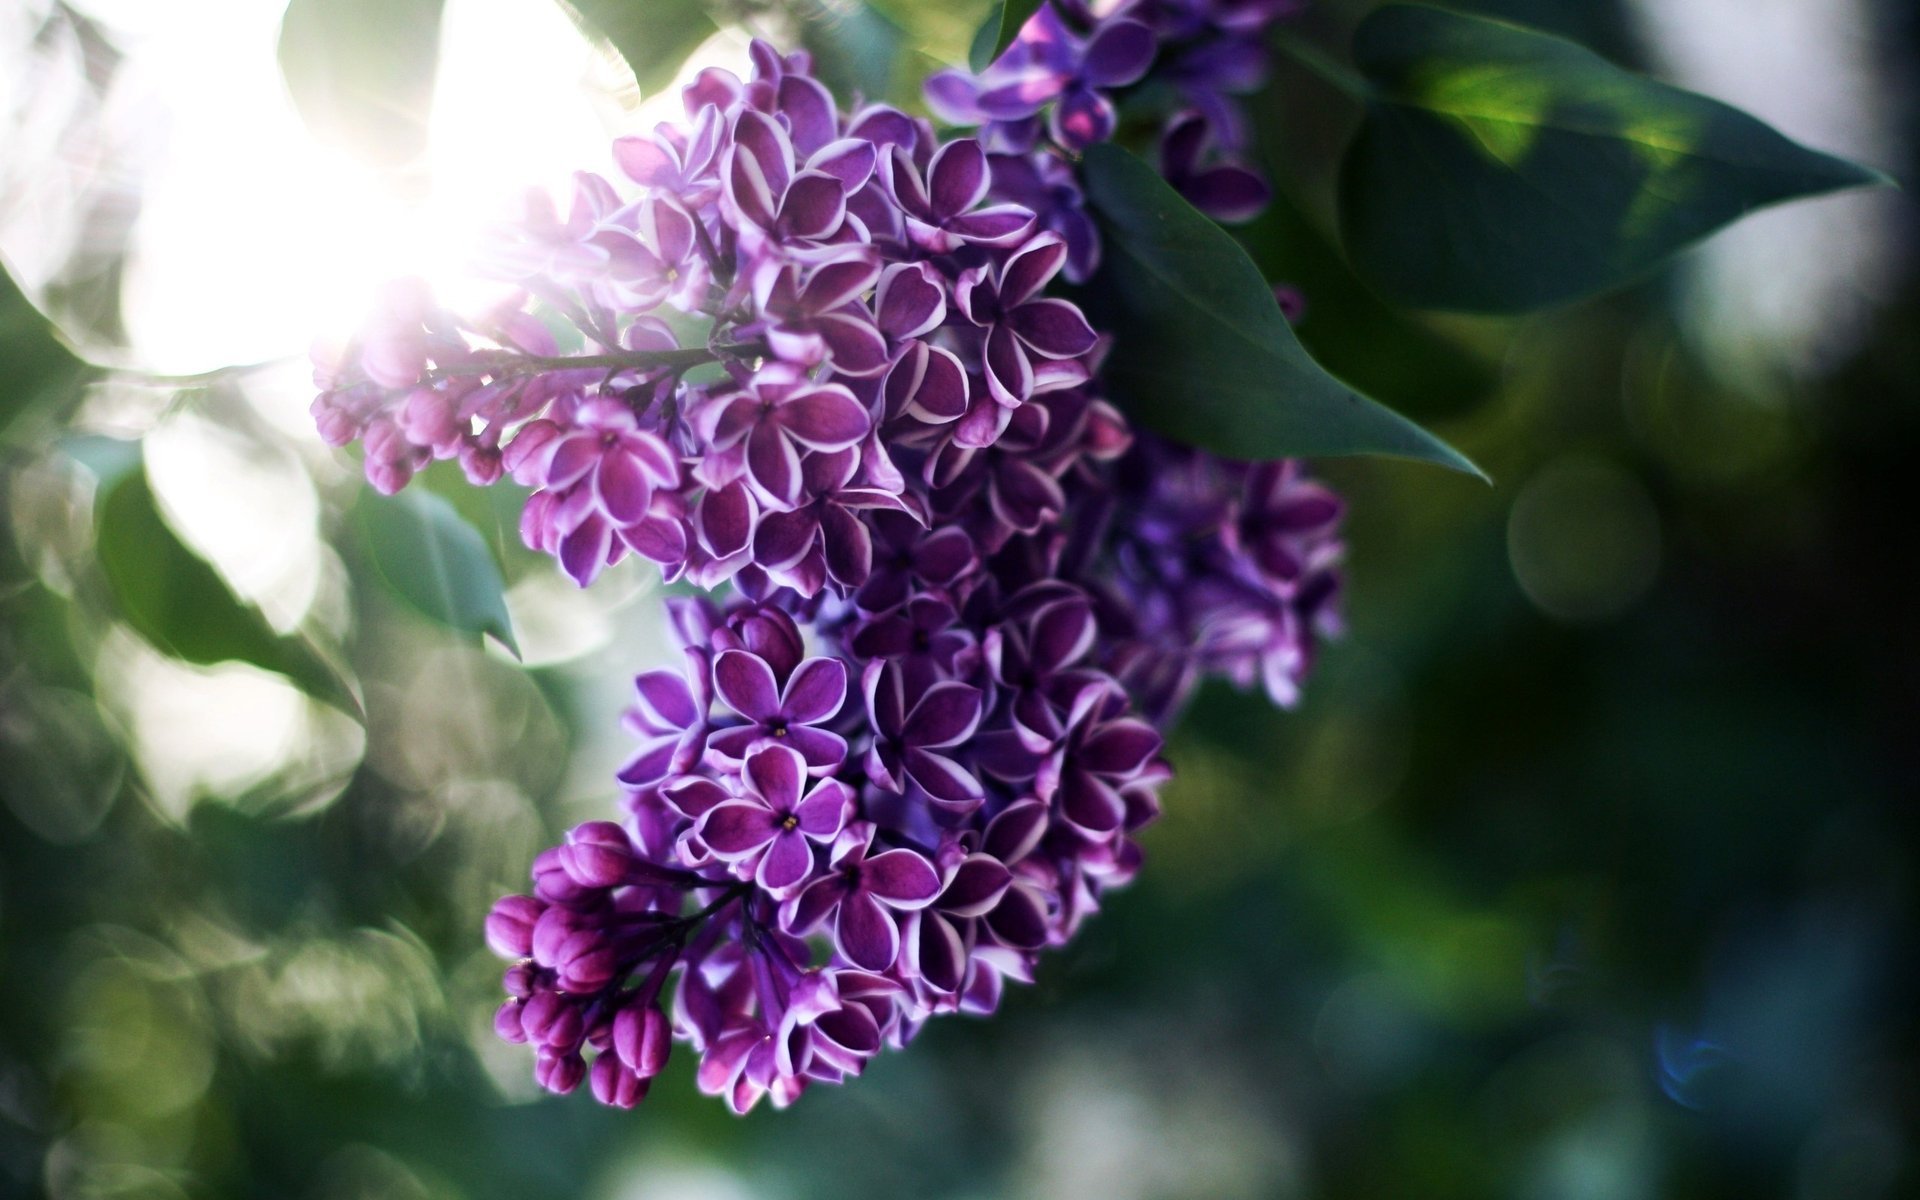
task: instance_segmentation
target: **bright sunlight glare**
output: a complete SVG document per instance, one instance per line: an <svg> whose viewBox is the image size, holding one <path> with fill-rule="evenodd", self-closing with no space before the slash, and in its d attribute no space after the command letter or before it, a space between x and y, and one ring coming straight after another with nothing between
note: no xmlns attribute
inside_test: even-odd
<svg viewBox="0 0 1920 1200"><path fill-rule="evenodd" d="M609 138L586 83L595 54L557 6L502 0L448 0L442 54L430 118L425 190L416 200L349 154L317 143L302 124L279 75L274 52L281 6L252 0L201 0L165 6L167 19L130 2L95 5L117 33L125 28L133 64L166 109L166 148L148 188L124 296L133 359L155 370L185 373L303 353L315 334L351 331L380 282L403 274L424 276L452 304L480 299L466 262L482 229L512 213L529 185L563 189L572 169L603 165Z"/></svg>

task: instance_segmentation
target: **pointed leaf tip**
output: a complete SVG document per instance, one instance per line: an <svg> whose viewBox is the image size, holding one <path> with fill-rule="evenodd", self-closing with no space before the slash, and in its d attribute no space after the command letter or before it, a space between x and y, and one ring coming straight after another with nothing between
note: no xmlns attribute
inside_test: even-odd
<svg viewBox="0 0 1920 1200"><path fill-rule="evenodd" d="M1633 281L1690 245L1757 208L1845 189L1891 183L1881 172L1799 145L1750 115L1714 100L1628 72L1576 43L1509 23L1417 5L1394 4L1374 11L1356 31L1353 60L1374 89L1340 175L1341 232L1354 268L1382 295L1413 306L1510 314L1570 301Z"/></svg>
<svg viewBox="0 0 1920 1200"><path fill-rule="evenodd" d="M1471 460L1433 434L1331 376L1308 356L1279 307L1272 289L1237 241L1180 196L1145 162L1117 146L1102 143L1088 149L1083 165L1086 188L1105 232L1106 259L1100 276L1081 298L1101 326L1114 334L1111 354L1101 371L1125 411L1148 428L1237 460L1311 456L1382 455L1424 461L1487 479Z"/></svg>

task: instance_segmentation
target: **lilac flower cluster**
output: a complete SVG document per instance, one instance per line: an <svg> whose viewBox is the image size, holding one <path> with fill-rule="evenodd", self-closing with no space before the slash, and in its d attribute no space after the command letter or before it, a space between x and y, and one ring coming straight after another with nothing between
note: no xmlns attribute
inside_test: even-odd
<svg viewBox="0 0 1920 1200"><path fill-rule="evenodd" d="M805 61L756 42L750 80L709 69L684 91L686 119L614 145L625 183L580 174L566 216L541 196L489 246L488 265L522 294L489 314L450 313L415 284L396 285L358 339L317 351L316 422L332 444L361 443L368 480L390 493L435 459L455 459L477 486L509 476L531 489L521 533L583 586L630 553L719 596L669 603L684 662L637 678L624 820L584 824L534 861L532 893L502 899L486 922L490 946L512 961L496 1031L533 1049L540 1084L631 1107L679 1040L699 1055L698 1085L743 1112L764 1096L784 1106L815 1081L838 1082L942 1013L985 1013L1139 868L1135 834L1158 814L1163 729L1199 677L1219 674L1289 703L1334 612L1339 502L1288 463L1234 464L1136 432L1098 390L1101 337L1052 284L1097 268L1098 232L1081 205L1070 153L1116 133L1115 93L1157 70L1189 102L1162 130L1167 177L1224 216L1257 209L1265 186L1238 161L1229 92L1249 86L1261 30L1287 6L1273 0L1146 0L1095 16L1079 3L1042 10L983 76L937 75L927 90L943 117L984 124L980 137L939 138L931 124L880 104L841 111Z"/></svg>

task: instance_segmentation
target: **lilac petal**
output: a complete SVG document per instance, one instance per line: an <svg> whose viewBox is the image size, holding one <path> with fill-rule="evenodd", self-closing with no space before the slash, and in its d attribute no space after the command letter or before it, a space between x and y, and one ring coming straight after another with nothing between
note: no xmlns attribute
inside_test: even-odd
<svg viewBox="0 0 1920 1200"><path fill-rule="evenodd" d="M761 520L753 538L754 559L760 565L771 570L788 568L799 562L814 546L819 530L818 520L811 512L800 510L791 512L770 514Z"/></svg>
<svg viewBox="0 0 1920 1200"><path fill-rule="evenodd" d="M1058 481L1028 460L1006 464L993 478L989 498L995 517L1022 533L1032 533L1065 509L1065 495Z"/></svg>
<svg viewBox="0 0 1920 1200"><path fill-rule="evenodd" d="M934 155L929 166L927 182L932 214L941 221L971 210L985 197L990 180L985 154L977 140L963 137L950 142Z"/></svg>
<svg viewBox="0 0 1920 1200"><path fill-rule="evenodd" d="M895 146L890 154L882 161L882 181L885 189L899 207L908 214L918 216L930 215L930 203L923 183L910 155L905 147Z"/></svg>
<svg viewBox="0 0 1920 1200"><path fill-rule="evenodd" d="M1151 30L1141 22L1121 19L1103 22L1085 48L1081 69L1082 80L1093 87L1114 88L1137 82L1150 67L1156 49L1156 40Z"/></svg>
<svg viewBox="0 0 1920 1200"><path fill-rule="evenodd" d="M827 356L836 372L847 377L864 378L881 374L889 364L885 339L863 307L856 304L834 313L816 317L813 326L827 347Z"/></svg>
<svg viewBox="0 0 1920 1200"><path fill-rule="evenodd" d="M736 118L733 133L734 148L750 158L772 193L778 194L786 191L795 158L790 139L784 128L774 118L752 109L742 109Z"/></svg>
<svg viewBox="0 0 1920 1200"><path fill-rule="evenodd" d="M943 912L962 917L982 916L996 906L1012 884L1012 874L1001 861L987 854L975 853L963 860L939 898L937 906Z"/></svg>
<svg viewBox="0 0 1920 1200"><path fill-rule="evenodd" d="M652 501L653 486L636 459L617 449L602 456L594 481L601 507L614 522L621 525L635 524L645 517Z"/></svg>
<svg viewBox="0 0 1920 1200"><path fill-rule="evenodd" d="M1048 822L1047 805L1035 800L1022 800L1006 808L989 823L982 842L984 852L1005 863L1019 862L1037 847L1046 830Z"/></svg>
<svg viewBox="0 0 1920 1200"><path fill-rule="evenodd" d="M1048 605L1036 618L1029 652L1036 672L1042 675L1050 675L1077 661L1091 649L1098 631L1091 608L1085 601L1077 598Z"/></svg>
<svg viewBox="0 0 1920 1200"><path fill-rule="evenodd" d="M1009 326L1002 324L994 327L988 336L985 354L986 375L990 394L999 405L1010 408L1020 406L1033 395L1034 377L1032 364L1024 348Z"/></svg>
<svg viewBox="0 0 1920 1200"><path fill-rule="evenodd" d="M927 859L913 850L894 849L866 859L859 869L860 890L884 900L889 906L900 909L921 908L932 902L942 889L939 875Z"/></svg>
<svg viewBox="0 0 1920 1200"><path fill-rule="evenodd" d="M702 544L715 558L727 558L746 549L752 536L754 525L754 506L748 489L737 481L724 487L707 490L696 510L696 523Z"/></svg>
<svg viewBox="0 0 1920 1200"><path fill-rule="evenodd" d="M883 971L890 967L898 956L899 934L893 919L877 901L862 889L847 896L840 904L834 931L835 945L849 961L866 970Z"/></svg>
<svg viewBox="0 0 1920 1200"><path fill-rule="evenodd" d="M1032 211L1022 206L1009 204L992 206L957 216L949 220L946 227L950 232L969 242L996 247L1011 245L1025 236L1035 223L1036 217Z"/></svg>
<svg viewBox="0 0 1920 1200"><path fill-rule="evenodd" d="M837 658L822 656L803 661L789 679L781 705L781 710L785 720L794 724L815 724L830 717L840 709L846 697L847 681L845 662Z"/></svg>
<svg viewBox="0 0 1920 1200"><path fill-rule="evenodd" d="M745 220L760 228L771 230L777 221L777 196L758 160L744 146L736 145L727 152L726 192Z"/></svg>
<svg viewBox="0 0 1920 1200"><path fill-rule="evenodd" d="M747 445L747 461L750 477L760 488L768 500L780 507L789 509L800 503L801 467L798 449L772 419L761 423L749 437Z"/></svg>
<svg viewBox="0 0 1920 1200"><path fill-rule="evenodd" d="M900 732L901 740L920 747L936 748L954 745L972 734L981 717L982 695L979 689L957 681L946 681L934 685L915 704Z"/></svg>
<svg viewBox="0 0 1920 1200"><path fill-rule="evenodd" d="M825 173L839 180L845 193L850 195L864 187L873 174L877 163L877 151L873 143L863 138L843 138L822 146L807 161L807 169Z"/></svg>
<svg viewBox="0 0 1920 1200"><path fill-rule="evenodd" d="M1154 728L1143 721L1124 719L1107 723L1084 742L1076 756L1076 761L1084 768L1106 776L1123 777L1129 776L1141 769L1161 750L1162 738Z"/></svg>
<svg viewBox="0 0 1920 1200"><path fill-rule="evenodd" d="M799 805L805 780L805 763L798 753L783 745L769 744L754 752L745 760L743 774L746 785L777 815L788 814Z"/></svg>
<svg viewBox="0 0 1920 1200"><path fill-rule="evenodd" d="M822 1015L813 1028L846 1052L856 1062L877 1053L882 1045L882 1033L872 1013L863 1004L847 1004L836 1011ZM853 1070L851 1062L846 1069Z"/></svg>
<svg viewBox="0 0 1920 1200"><path fill-rule="evenodd" d="M600 459L601 450L594 437L586 434L576 434L559 439L554 443L541 482L548 488L558 491L566 488L586 475Z"/></svg>
<svg viewBox="0 0 1920 1200"><path fill-rule="evenodd" d="M827 569L836 582L850 588L863 584L871 572L872 546L870 529L844 506L834 505L826 508L822 516L821 529ZM842 495L843 499L854 495L849 492Z"/></svg>
<svg viewBox="0 0 1920 1200"><path fill-rule="evenodd" d="M1056 140L1067 149L1077 152L1111 137L1117 121L1113 106L1102 93L1086 88L1075 88L1067 93L1049 115L1049 123Z"/></svg>
<svg viewBox="0 0 1920 1200"><path fill-rule="evenodd" d="M717 730L710 734L706 747L717 757L733 763L743 760L758 745L769 738L764 726L752 724Z"/></svg>
<svg viewBox="0 0 1920 1200"><path fill-rule="evenodd" d="M1125 817L1125 801L1114 788L1084 770L1069 770L1060 782L1060 805L1063 818L1080 830L1096 837L1112 834L1121 828Z"/></svg>
<svg viewBox="0 0 1920 1200"><path fill-rule="evenodd" d="M887 335L897 341L921 336L939 325L946 315L945 289L933 268L926 263L894 264L888 268L879 282L875 298L875 310L878 324Z"/></svg>
<svg viewBox="0 0 1920 1200"><path fill-rule="evenodd" d="M966 372L957 356L949 351L916 341L896 362L888 377L889 410L904 412L928 424L942 424L956 420L965 413L969 396Z"/></svg>
<svg viewBox="0 0 1920 1200"><path fill-rule="evenodd" d="M821 774L837 768L846 758L847 746L845 739L834 733L809 726L794 726L789 728L783 741L801 755L812 773Z"/></svg>
<svg viewBox="0 0 1920 1200"><path fill-rule="evenodd" d="M1002 304L1008 308L1017 307L1035 296L1049 283L1065 262L1066 248L1064 240L1055 234L1048 233L1034 237L1013 254L1002 269L999 286Z"/></svg>
<svg viewBox="0 0 1920 1200"><path fill-rule="evenodd" d="M835 258L814 267L797 299L809 312L823 313L839 309L856 300L880 279L881 273L875 261L864 252Z"/></svg>
<svg viewBox="0 0 1920 1200"><path fill-rule="evenodd" d="M1031 349L1049 358L1058 359L1076 357L1091 349L1097 340L1097 336L1079 309L1067 300L1044 298L1029 301L1012 310L1006 319L1012 328Z"/></svg>
<svg viewBox="0 0 1920 1200"><path fill-rule="evenodd" d="M1222 222L1242 222L1252 220L1264 211L1271 199L1271 192L1265 180L1255 172L1237 165L1223 164L1194 174L1182 181L1178 189L1197 209Z"/></svg>
<svg viewBox="0 0 1920 1200"><path fill-rule="evenodd" d="M1300 488L1273 519L1273 527L1284 532L1301 533L1317 530L1332 524L1340 518L1344 507L1339 498L1330 492L1317 486L1308 485Z"/></svg>
<svg viewBox="0 0 1920 1200"><path fill-rule="evenodd" d="M831 875L817 880L785 904L781 913L781 925L789 932L797 936L805 936L814 930L847 897L848 889L843 877Z"/></svg>
<svg viewBox="0 0 1920 1200"><path fill-rule="evenodd" d="M1007 892L999 904L986 918L988 926L1001 941L1020 949L1037 949L1045 945L1048 937L1047 913L1042 897L1031 886L1017 885Z"/></svg>
<svg viewBox="0 0 1920 1200"><path fill-rule="evenodd" d="M796 152L812 155L833 140L838 127L832 97L818 81L799 75L786 75L779 81L777 110L787 118Z"/></svg>
<svg viewBox="0 0 1920 1200"><path fill-rule="evenodd" d="M851 788L838 780L825 780L815 787L794 811L798 829L808 836L823 842L829 841L840 833L853 810L856 795Z"/></svg>
<svg viewBox="0 0 1920 1200"><path fill-rule="evenodd" d="M700 835L714 855L724 860L737 860L751 855L772 840L779 828L779 819L763 805L747 801L730 801L710 809L701 819L698 826Z"/></svg>
<svg viewBox="0 0 1920 1200"><path fill-rule="evenodd" d="M902 765L907 775L938 805L956 813L970 812L978 807L985 795L981 783L972 773L951 758L916 747L910 747L902 754Z"/></svg>
<svg viewBox="0 0 1920 1200"><path fill-rule="evenodd" d="M730 649L721 653L715 660L714 669L715 690L721 700L736 712L752 721L763 724L776 720L780 714L779 691L773 671L767 662L759 656L744 650Z"/></svg>
<svg viewBox="0 0 1920 1200"><path fill-rule="evenodd" d="M654 729L684 729L694 724L699 718L685 677L678 671L663 668L645 672L635 678L635 687L643 716Z"/></svg>
<svg viewBox="0 0 1920 1200"><path fill-rule="evenodd" d="M778 226L791 236L803 239L822 239L839 227L845 215L845 194L839 180L823 172L806 171L794 177L780 204Z"/></svg>
<svg viewBox="0 0 1920 1200"><path fill-rule="evenodd" d="M629 787L640 788L659 781L671 771L679 739L677 735L667 735L650 739L617 772L616 779Z"/></svg>
<svg viewBox="0 0 1920 1200"><path fill-rule="evenodd" d="M922 90L929 107L940 120L951 125L969 126L983 123L985 116L978 104L979 89L975 77L965 72L950 69L937 72L926 80Z"/></svg>
<svg viewBox="0 0 1920 1200"><path fill-rule="evenodd" d="M644 136L630 136L617 139L611 147L615 160L625 174L636 182L649 187L668 187L675 181L679 168L676 156L652 137Z"/></svg>
<svg viewBox="0 0 1920 1200"><path fill-rule="evenodd" d="M651 561L665 565L683 563L686 557L687 539L685 526L678 519L656 513L635 524L623 527L618 532L620 540L629 549Z"/></svg>
<svg viewBox="0 0 1920 1200"><path fill-rule="evenodd" d="M1046 67L1014 73L996 73L996 85L978 92L976 104L983 113L995 122L1011 122L1032 116L1061 94L1069 79L1062 72Z"/></svg>
<svg viewBox="0 0 1920 1200"><path fill-rule="evenodd" d="M777 895L799 885L811 872L815 864L813 852L806 839L795 831L783 830L774 836L756 871L756 880L762 888Z"/></svg>
<svg viewBox="0 0 1920 1200"><path fill-rule="evenodd" d="M951 922L937 912L914 913L908 920L905 935L908 952L909 967L931 986L942 992L954 992L963 982L967 957L964 941Z"/></svg>
<svg viewBox="0 0 1920 1200"><path fill-rule="evenodd" d="M605 522L595 517L584 522L561 541L559 557L563 570L581 586L587 586L605 566L612 547L611 530Z"/></svg>
<svg viewBox="0 0 1920 1200"><path fill-rule="evenodd" d="M954 526L944 526L927 535L914 549L912 559L915 572L930 583L944 587L954 582L974 565L976 558L971 539L964 530Z"/></svg>
<svg viewBox="0 0 1920 1200"><path fill-rule="evenodd" d="M732 797L719 783L702 777L689 777L666 785L660 794L675 809L689 818L698 819L717 805L730 801Z"/></svg>
<svg viewBox="0 0 1920 1200"><path fill-rule="evenodd" d="M869 432L870 421L867 411L849 392L839 388L820 388L795 395L777 410L778 423L795 438L812 449L836 452L856 444Z"/></svg>

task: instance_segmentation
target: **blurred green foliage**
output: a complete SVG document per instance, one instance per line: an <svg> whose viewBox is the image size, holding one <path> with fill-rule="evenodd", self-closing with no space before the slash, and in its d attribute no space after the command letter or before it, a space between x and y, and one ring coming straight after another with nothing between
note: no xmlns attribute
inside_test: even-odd
<svg viewBox="0 0 1920 1200"><path fill-rule="evenodd" d="M1810 380L1712 358L1688 337L1670 280L1528 320L1439 320L1390 312L1368 297L1330 248L1332 150L1349 130L1310 77L1287 69L1263 104L1288 203L1244 235L1257 263L1309 293L1302 341L1345 376L1441 427L1500 481L1494 489L1407 465L1327 464L1350 503L1349 634L1327 651L1302 709L1285 714L1225 689L1203 693L1170 753L1180 769L1141 878L990 1022L941 1022L854 1084L739 1121L696 1093L682 1055L636 1114L533 1095L523 1054L489 1035L499 967L479 942L481 915L567 823L601 813L610 789L568 765L604 759L619 704L599 682L652 660L651 603L580 614L513 534L512 498L427 474L500 556L530 668L422 619L357 549L356 482L321 454L286 455L318 490L319 582L296 630L339 651L365 702L365 729L254 669L167 664L112 587L116 560L94 517L117 494L64 428L83 369L8 292L0 412L10 416L0 472L0 1194L72 1197L978 1197L1865 1198L1915 1187L1913 906L1920 643L1905 497L1920 420L1920 274L1909 268L1842 361ZM219 592L168 617L230 637L235 603L291 629L159 503L146 554L178 545ZM988 7L887 4L873 6L911 44L954 62ZM1477 7L1576 34L1630 29L1614 5L1488 0ZM206 416L258 449L272 435L220 387L155 404ZM591 648L536 653L541 613L567 627L606 626ZM1913 81L1920 28L1883 49ZM1361 5L1328 5L1308 32L1344 31Z"/></svg>

